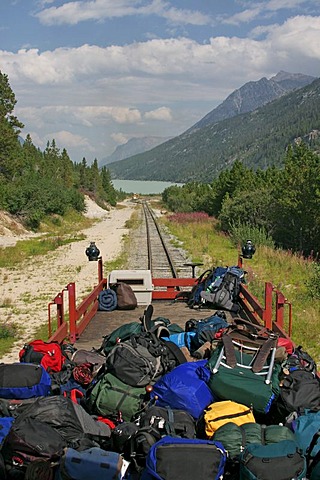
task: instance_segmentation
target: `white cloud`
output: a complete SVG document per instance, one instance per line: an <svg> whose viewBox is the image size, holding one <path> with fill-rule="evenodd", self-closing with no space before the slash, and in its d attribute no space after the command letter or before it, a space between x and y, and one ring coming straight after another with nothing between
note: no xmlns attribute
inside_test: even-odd
<svg viewBox="0 0 320 480"><path fill-rule="evenodd" d="M171 7L169 2L165 2L161 0L153 0L151 4L144 8L140 10L147 14L156 14L160 17L164 18L175 24L182 25L190 24L195 25L206 25L210 23L210 17L201 13L200 11L194 10L179 9L174 7Z"/></svg>
<svg viewBox="0 0 320 480"><path fill-rule="evenodd" d="M162 0L154 0L142 6L142 0L93 0L89 1L84 0L80 1L73 1L65 3L58 7L51 7L43 10L36 14L41 23L45 25L50 25L69 24L73 25L83 21L99 21L116 17L120 17L136 15L157 15L177 24L182 24L205 25L209 23L208 17L199 11L193 11L171 7L169 2L165 2Z"/></svg>
<svg viewBox="0 0 320 480"><path fill-rule="evenodd" d="M144 114L144 118L150 120L156 120L171 121L172 119L172 113L170 109L166 107L161 107L157 109L152 111L147 112Z"/></svg>
<svg viewBox="0 0 320 480"><path fill-rule="evenodd" d="M244 10L231 16L226 18L224 21L224 23L232 25L239 25L242 23L248 23L255 19L256 18L261 14L262 7L260 6L256 6L256 7L249 9Z"/></svg>
<svg viewBox="0 0 320 480"><path fill-rule="evenodd" d="M111 135L111 137L117 144L121 145L127 143L128 139L129 138L125 135L119 132L120 133L115 133Z"/></svg>
<svg viewBox="0 0 320 480"><path fill-rule="evenodd" d="M104 108L109 107L103 114L113 116L118 122L139 121L139 113L135 107L126 111L119 111L111 108L114 103L122 104L121 97L133 99L132 91L136 91L141 102L148 90L148 97L157 95L152 86L155 82L163 81L164 97L170 96L169 78L173 86L175 81L192 82L196 85L211 85L224 77L225 86L237 86L237 74L241 79L252 78L276 69L287 55L300 51L304 58L313 58L318 62L320 53L319 47L320 17L301 16L288 19L284 24L253 31L253 34L267 33L267 37L259 41L253 38L223 37L211 38L209 43L202 44L187 38L158 39L121 46L102 47L85 45L75 48L58 48L52 51L40 52L36 49L20 50L16 53L0 51L0 60L1 70L7 73L11 81L18 86L28 85L33 88L49 86L55 94L51 100L57 102L67 86L72 85L71 94L71 103L80 94L82 102L95 98ZM282 67L291 71L296 62L291 65L288 59ZM183 96L184 92L180 91L179 96Z"/></svg>
<svg viewBox="0 0 320 480"><path fill-rule="evenodd" d="M61 122L61 118L67 119L67 122L72 125L81 125L87 127L106 124L111 120L120 124L135 124L141 122L141 114L138 109L134 109L119 107L87 106L79 106L72 105L68 106L59 106L31 107L16 108L16 112L21 120L25 122L31 121L40 128L47 124Z"/></svg>
<svg viewBox="0 0 320 480"><path fill-rule="evenodd" d="M276 11L280 10L281 9L289 9L291 10L296 7L302 6L311 2L308 0L270 0L261 5L264 5L265 10Z"/></svg>
<svg viewBox="0 0 320 480"><path fill-rule="evenodd" d="M105 150L134 136L159 134L159 121L162 120L161 135L166 136L180 134L221 102L228 94L248 81L257 80L264 76L269 77L282 70L319 76L320 51L319 47L320 17L303 15L290 18L282 24L262 26L252 30L252 38L220 36L211 38L202 43L185 37L150 40L106 47L85 44L75 48L58 48L41 52L37 49L22 49L15 53L0 49L0 69L7 74L17 100L15 113L26 126L25 131L33 132L32 139L37 134L36 145L43 146L47 137L50 141L57 132L65 141L62 146L74 145L79 150L91 150L93 144L97 151ZM138 9L139 2L117 2L117 8L131 6ZM152 9L170 8L162 2L154 2L148 5ZM80 137L69 137L70 132ZM91 146L85 147L86 138Z"/></svg>
<svg viewBox="0 0 320 480"><path fill-rule="evenodd" d="M94 151L89 142L87 138L81 136L67 131L63 130L61 131L53 132L45 136L46 139L50 141L53 139L55 139L57 146L61 145L65 148L73 147L77 147L79 146L87 148L92 151Z"/></svg>
<svg viewBox="0 0 320 480"><path fill-rule="evenodd" d="M54 139L58 148L67 148L65 149L77 147L84 148L92 152L95 150L90 143L88 139L80 135L64 130L60 131L55 131L47 133L42 136L39 133L39 131L32 131L28 132L31 137L33 144L39 148L44 150L48 142L50 142Z"/></svg>
<svg viewBox="0 0 320 480"><path fill-rule="evenodd" d="M110 119L120 124L135 124L141 122L141 114L138 109L134 109L119 107L93 106L86 106L84 107L76 108L75 115L79 118L85 118L93 123L104 123Z"/></svg>
<svg viewBox="0 0 320 480"><path fill-rule="evenodd" d="M55 0L37 0L36 4L37 4L39 8L42 8L47 5L54 3Z"/></svg>
<svg viewBox="0 0 320 480"><path fill-rule="evenodd" d="M38 148L43 149L45 148L47 142L46 142L44 138L40 136L38 132L34 131L30 131L28 132L31 137L33 144L37 146Z"/></svg>
<svg viewBox="0 0 320 480"><path fill-rule="evenodd" d="M257 1L250 1L244 2L245 9L235 14L230 16L226 16L222 19L223 23L233 25L240 25L244 23L248 23L258 18L267 18L271 16L275 13L280 10L284 10L289 9L291 10L296 9L301 10L301 12L305 12L306 5L310 4L310 0L271 0L267 1L261 2Z"/></svg>
<svg viewBox="0 0 320 480"><path fill-rule="evenodd" d="M308 58L312 58L318 63L320 59L319 41L320 33L320 17L298 16L289 19L280 26L279 25L269 29L267 40L270 52L275 51L278 53L279 58L284 56L288 58L291 57L294 64L299 64L299 60L303 62ZM319 73L319 62L316 68Z"/></svg>

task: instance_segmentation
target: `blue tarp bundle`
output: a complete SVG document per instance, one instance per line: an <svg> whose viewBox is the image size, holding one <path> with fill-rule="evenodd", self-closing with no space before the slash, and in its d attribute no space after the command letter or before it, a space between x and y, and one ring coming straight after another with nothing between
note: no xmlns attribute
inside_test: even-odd
<svg viewBox="0 0 320 480"><path fill-rule="evenodd" d="M98 298L99 304L99 310L102 311L112 311L116 309L117 307L117 296L115 291L111 289L106 289L101 291Z"/></svg>
<svg viewBox="0 0 320 480"><path fill-rule="evenodd" d="M179 365L159 379L153 386L151 394L151 399L155 399L155 405L162 407L185 410L196 419L200 417L206 407L216 400L207 383L210 378L210 371L205 366L208 360L202 360L194 362L187 362Z"/></svg>

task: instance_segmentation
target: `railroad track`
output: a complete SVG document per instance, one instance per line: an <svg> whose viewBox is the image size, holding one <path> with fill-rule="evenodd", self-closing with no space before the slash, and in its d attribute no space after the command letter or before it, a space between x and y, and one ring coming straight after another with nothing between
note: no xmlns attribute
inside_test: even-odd
<svg viewBox="0 0 320 480"><path fill-rule="evenodd" d="M183 250L173 238L161 227L153 210L147 202L143 201L141 204L140 217L140 227L133 233L134 237L131 240L129 264L129 268L136 269L146 269L151 270L152 277L157 278L173 278L190 277L192 270L190 266L191 261Z"/></svg>

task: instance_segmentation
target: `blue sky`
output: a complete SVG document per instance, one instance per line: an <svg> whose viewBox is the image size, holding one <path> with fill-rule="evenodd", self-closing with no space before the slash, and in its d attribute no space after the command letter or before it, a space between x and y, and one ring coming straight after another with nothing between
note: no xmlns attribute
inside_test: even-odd
<svg viewBox="0 0 320 480"><path fill-rule="evenodd" d="M84 156L90 164L96 157L99 161L113 152L116 147L133 137L156 136L168 137L178 135L186 130L219 104L233 91L249 81L271 77L281 70L320 77L320 0L77 0L4 0L0 6L0 72L7 74L17 101L15 114L25 125L21 135L30 134L34 144L43 151L48 141L55 140L59 148L66 148L72 160L79 163Z"/></svg>

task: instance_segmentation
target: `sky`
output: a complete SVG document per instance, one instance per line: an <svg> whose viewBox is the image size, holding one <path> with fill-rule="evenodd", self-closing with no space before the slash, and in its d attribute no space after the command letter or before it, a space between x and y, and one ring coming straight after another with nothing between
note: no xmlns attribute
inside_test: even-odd
<svg viewBox="0 0 320 480"><path fill-rule="evenodd" d="M320 0L60 0L2 0L0 7L0 72L7 75L17 101L14 113L24 125L21 135L24 139L29 133L34 144L42 150L54 139L58 148L66 148L71 160L78 163L85 157L90 165L95 158L100 162L112 153L116 147L135 137L159 136L167 138L181 134L221 103L231 93L247 82L272 77L280 71L320 76Z"/></svg>

